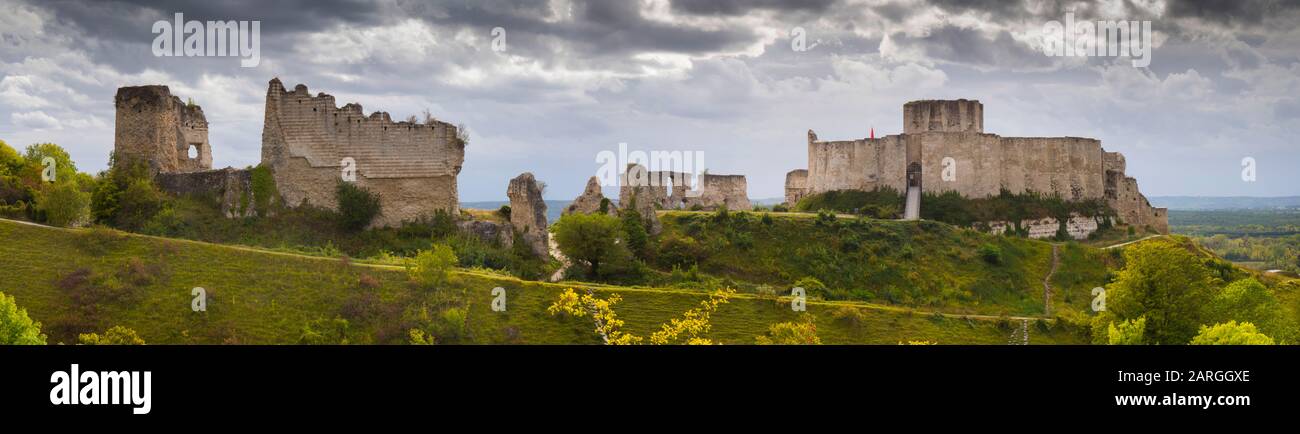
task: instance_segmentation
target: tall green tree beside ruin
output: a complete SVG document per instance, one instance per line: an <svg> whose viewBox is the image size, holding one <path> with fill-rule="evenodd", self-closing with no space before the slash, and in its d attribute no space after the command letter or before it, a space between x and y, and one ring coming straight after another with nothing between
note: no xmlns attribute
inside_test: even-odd
<svg viewBox="0 0 1300 434"><path fill-rule="evenodd" d="M91 195L85 192L73 181L62 181L47 185L38 192L35 202L36 209L43 215L47 223L56 226L66 227L79 225L88 222L90 218L90 207Z"/></svg>
<svg viewBox="0 0 1300 434"><path fill-rule="evenodd" d="M1120 271L1117 279L1107 287L1107 311L1115 321L1134 320L1145 317L1144 340L1150 344L1186 344L1197 332L1209 313L1207 307L1213 299L1214 293L1209 273L1200 258L1176 243L1162 240L1139 243L1124 249L1125 268Z"/></svg>

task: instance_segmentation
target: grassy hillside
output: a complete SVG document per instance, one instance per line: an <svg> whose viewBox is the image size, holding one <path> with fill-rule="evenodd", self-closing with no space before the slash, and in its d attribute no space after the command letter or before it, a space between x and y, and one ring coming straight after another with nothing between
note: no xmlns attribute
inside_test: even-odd
<svg viewBox="0 0 1300 434"><path fill-rule="evenodd" d="M412 287L400 268L129 234L102 229L68 231L0 220L0 291L12 296L44 327L52 342L74 343L76 334L122 325L136 330L146 341L156 344L281 344L298 342L303 327L314 320L337 318L348 319L347 338L352 343L406 343L408 330L429 321L419 313L422 306L436 318L450 308L466 308L465 332L451 334L444 342L598 344L589 321L551 316L545 308L567 287L594 289L601 296L619 293L624 299L616 308L630 330L646 335L660 323L695 306L704 297L700 291L530 282L488 272L460 269L444 289L425 290ZM890 344L910 340L928 340L946 344L1004 344L1018 321L994 317L944 316L895 307L862 304L813 302L807 308L817 318L818 332L825 343L863 343ZM712 338L721 343L749 344L771 324L796 319L787 302L751 294L740 294L714 314ZM1080 330L1047 321L1031 323L1031 343L1085 343ZM209 305L206 313L191 312L191 288L205 287ZM493 287L506 288L509 308L503 313L490 311ZM1043 256L1041 249L1027 247L1012 260L1024 263ZM952 245L954 261L969 253ZM908 240L923 239L923 234L909 233Z"/></svg>
<svg viewBox="0 0 1300 434"><path fill-rule="evenodd" d="M695 255L700 272L744 282L769 285L786 291L801 279L812 276L828 287L818 294L827 299L867 301L927 309L996 315L1040 315L1044 312L1043 281L1052 265L1052 244L1045 242L1005 236L995 236L931 221L913 222L786 213L734 213L726 214L673 211L659 213L665 229L660 240L689 239L688 244L697 246ZM1055 306L1086 306L1090 288L1107 284L1108 271L1116 265L1112 258L1093 248L1067 243L1061 245L1058 268L1052 278ZM662 270L670 268L674 257L673 242L666 242L655 261Z"/></svg>

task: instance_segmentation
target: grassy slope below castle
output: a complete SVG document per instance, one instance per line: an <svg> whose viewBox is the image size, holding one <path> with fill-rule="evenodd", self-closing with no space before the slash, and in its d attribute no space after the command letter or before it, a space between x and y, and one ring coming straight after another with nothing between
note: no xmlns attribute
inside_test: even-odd
<svg viewBox="0 0 1300 434"><path fill-rule="evenodd" d="M407 343L408 329L426 325L419 312L422 305L436 321L451 307L468 307L464 331L446 332L442 342L481 343L598 343L589 321L549 315L545 309L565 287L591 287L600 295L620 294L623 298L617 309L630 331L646 335L661 323L695 306L705 295L691 291L578 284L548 284L466 269L457 270L451 283L436 291L413 288L400 268L368 266L331 258L315 258L235 247L126 234L103 229L67 230L0 221L0 268L4 275L0 288L43 325L52 342L74 343L76 334L122 325L136 330L147 342L156 344L233 343L264 344L299 342L303 327L312 321L343 317L350 323L345 335L351 343ZM823 342L894 344L901 341L926 340L949 344L1005 344L1012 325L994 318L948 317L888 307L810 302ZM772 324L797 319L787 303L740 293L713 315L712 338L721 343L749 344ZM1046 324L1031 326L1032 343L1083 343L1079 330ZM204 287L209 295L207 313L191 312L191 288ZM491 289L500 286L509 293L507 313L491 312ZM835 319L834 311L858 310L858 322Z"/></svg>
<svg viewBox="0 0 1300 434"><path fill-rule="evenodd" d="M698 247L699 272L753 284L770 285L785 293L804 277L816 278L827 287L813 293L831 300L858 300L956 312L998 315L1043 315L1044 309L1042 282L1052 264L1052 248L1050 243L1007 236L995 236L931 221L912 222L856 218L833 219L809 214L774 214L769 220L756 213L707 213L672 211L659 213L665 228L660 240L688 238ZM1095 249L1068 242L1061 246L1057 271L1052 275L1054 313L1067 306L1077 311L1087 307L1091 288L1107 284L1109 271L1119 266L1115 258ZM661 269L669 269L672 259L663 255L673 250L661 246L656 262Z"/></svg>

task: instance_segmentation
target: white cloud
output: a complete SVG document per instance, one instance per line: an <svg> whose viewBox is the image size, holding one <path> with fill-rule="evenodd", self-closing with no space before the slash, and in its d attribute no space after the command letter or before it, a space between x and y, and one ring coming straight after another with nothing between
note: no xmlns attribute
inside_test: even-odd
<svg viewBox="0 0 1300 434"><path fill-rule="evenodd" d="M19 127L37 130L48 130L61 129L62 127L58 120L42 111L32 111L34 112L12 113L10 118L14 124Z"/></svg>

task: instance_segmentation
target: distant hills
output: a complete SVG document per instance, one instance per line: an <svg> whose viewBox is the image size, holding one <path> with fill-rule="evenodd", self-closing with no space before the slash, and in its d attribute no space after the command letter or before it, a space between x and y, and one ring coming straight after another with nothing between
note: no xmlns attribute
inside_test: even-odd
<svg viewBox="0 0 1300 434"><path fill-rule="evenodd" d="M1262 209L1295 209L1300 208L1300 196L1262 197L1236 196L1215 197L1207 196L1153 196L1148 198L1153 206L1169 208L1171 210L1221 210Z"/></svg>

